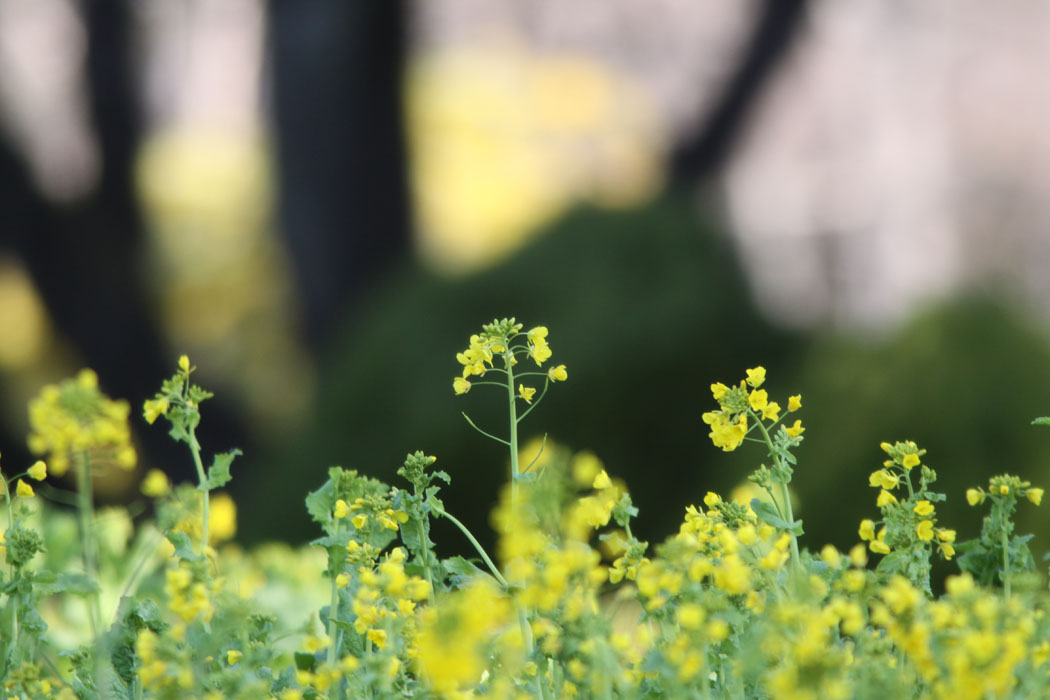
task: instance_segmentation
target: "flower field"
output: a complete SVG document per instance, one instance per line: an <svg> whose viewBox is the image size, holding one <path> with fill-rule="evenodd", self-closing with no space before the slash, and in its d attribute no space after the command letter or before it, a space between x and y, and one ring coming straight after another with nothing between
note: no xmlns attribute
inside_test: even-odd
<svg viewBox="0 0 1050 700"><path fill-rule="evenodd" d="M1001 473L959 495L938 492L934 457L908 439L882 443L883 460L856 489L867 504L846 527L857 532L857 544L846 552L808 541L788 487L800 465L794 453L805 438L803 396L778 389L762 367L748 368L737 382L712 384L708 410L695 417L699 434L723 451L752 450L756 466L742 495L705 494L684 511L678 532L657 545L638 540L630 525L639 514L624 483L591 452L574 452L545 438L521 444L517 427L551 392L569 389L572 369L556 362L547 330L504 319L484 325L459 354L451 388L466 408L464 427L507 448L507 484L491 514L498 547L490 553L442 501L442 489L456 488L431 455L408 453L393 486L337 466L304 500L319 537L302 550L275 544L247 552L232 544L237 508L221 489L235 476L238 451L210 454L196 434L211 393L193 383L194 368L186 356L140 412L103 395L91 370L43 389L30 405L29 448L42 458L26 468L1 463L5 523L0 587L0 698L121 699L439 699L669 698L782 700L1043 698L1050 695L1050 625L1046 577L1013 523L1016 510L1040 506L1044 491L1018 476ZM197 483L173 485L161 471L148 471L141 484L152 514L94 507L93 479L107 471L135 468L130 420L142 420L186 446ZM948 497L965 499L983 526L977 538L962 542L937 509ZM431 524L443 518L456 527L477 556L448 558L431 538ZM506 397L505 415L471 415L471 392L494 391ZM958 567L941 594L931 584L931 561L938 557Z"/></svg>

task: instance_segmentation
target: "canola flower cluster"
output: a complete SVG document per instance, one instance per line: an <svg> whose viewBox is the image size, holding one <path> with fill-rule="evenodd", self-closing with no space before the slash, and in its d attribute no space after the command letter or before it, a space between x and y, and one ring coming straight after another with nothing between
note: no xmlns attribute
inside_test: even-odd
<svg viewBox="0 0 1050 700"><path fill-rule="evenodd" d="M148 472L141 489L154 501L156 519L134 543L114 546L96 529L81 534L98 551L96 577L58 568L61 537L95 522L49 510L27 481L53 478L51 465L42 461L0 480L7 512L0 586L0 698L34 699L293 700L397 699L742 698L750 700L970 700L1043 698L1050 683L1050 595L1012 515L1023 502L1039 507L1044 491L1007 473L965 492L967 503L986 512L979 537L964 542L938 519L937 507L947 496L931 489L938 476L913 442L882 443L887 458L868 478L880 516L860 522L857 544L844 553L829 545L813 552L797 544L802 531L787 494L803 432L800 419L786 425L782 416L801 410L801 395L791 396L782 407L767 395L765 369L754 367L740 384L711 386L718 410L703 414L714 446L730 451L752 441L765 452L750 479L756 499L725 498L712 492L685 509L676 533L654 547L632 534L637 512L626 485L592 452L574 452L544 437L517 447L515 402L536 406L514 381L515 354L541 365L551 358L543 326L527 333L511 318L487 325L458 358L468 380L497 370L510 403L511 480L491 514L497 545L494 559L439 497L450 477L422 452L409 454L399 472L408 487L392 486L336 466L305 502L322 535L308 549L270 548L254 556L221 542L234 533L235 509L209 493L229 482L233 453L220 454L195 485L172 485L160 472ZM199 466L202 449L193 436L207 392L190 385L188 359L143 410L145 424L166 417ZM91 599L104 581L120 582L115 611L94 604L74 646L62 651L51 634L68 599ZM439 519L455 525L478 557L442 556L430 528ZM939 597L930 589L930 560L936 556L959 568ZM273 598L277 578L296 579L298 588ZM53 445L69 446L35 425L33 434ZM77 449L114 449L110 440ZM66 435L63 419L45 423ZM99 393L92 406L113 405Z"/></svg>
<svg viewBox="0 0 1050 700"><path fill-rule="evenodd" d="M46 386L29 404L29 422L31 431L28 438L29 450L38 455L46 455L52 473L60 477L68 470L72 460L87 455L96 466L111 464L123 469L133 469L136 463L136 453L131 444L131 435L129 423L130 407L127 402L110 400L99 391L97 374L85 368L73 379Z"/></svg>

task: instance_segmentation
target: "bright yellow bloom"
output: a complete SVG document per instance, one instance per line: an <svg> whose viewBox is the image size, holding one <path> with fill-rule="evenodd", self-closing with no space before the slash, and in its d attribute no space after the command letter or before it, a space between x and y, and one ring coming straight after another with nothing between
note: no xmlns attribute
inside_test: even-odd
<svg viewBox="0 0 1050 700"><path fill-rule="evenodd" d="M334 518L346 518L350 511L349 507L344 499L337 499L333 511Z"/></svg>
<svg viewBox="0 0 1050 700"><path fill-rule="evenodd" d="M921 500L913 507L913 512L922 517L928 516L933 513L935 509L932 503L927 500Z"/></svg>
<svg viewBox="0 0 1050 700"><path fill-rule="evenodd" d="M453 388L456 395L461 395L467 393L471 388L471 382L462 377L456 377L453 381Z"/></svg>
<svg viewBox="0 0 1050 700"><path fill-rule="evenodd" d="M801 420L796 420L793 426L785 429L786 433L791 437L797 437L801 435L806 429L802 427Z"/></svg>
<svg viewBox="0 0 1050 700"><path fill-rule="evenodd" d="M164 397L160 398L146 400L143 405L143 414L146 421L151 425L156 421L159 416L166 414L170 406L167 398Z"/></svg>
<svg viewBox="0 0 1050 700"><path fill-rule="evenodd" d="M916 528L916 532L920 540L928 542L932 540L934 536L933 522L929 520L922 520Z"/></svg>
<svg viewBox="0 0 1050 700"><path fill-rule="evenodd" d="M755 388L759 388L764 381L766 376L766 369L760 366L746 371L747 377L747 384L748 384Z"/></svg>
<svg viewBox="0 0 1050 700"><path fill-rule="evenodd" d="M163 471L154 468L147 473L140 486L141 491L145 495L153 498L157 498L167 494L170 490L170 484L168 478Z"/></svg>
<svg viewBox="0 0 1050 700"><path fill-rule="evenodd" d="M190 368L190 362L188 357L185 353L179 357L178 361L178 365L180 369L184 372L188 372Z"/></svg>
<svg viewBox="0 0 1050 700"><path fill-rule="evenodd" d="M873 487L877 487L888 490L895 489L899 484L899 477L885 469L874 471L869 477L869 485Z"/></svg>
<svg viewBox="0 0 1050 700"><path fill-rule="evenodd" d="M984 501L985 496L983 492L975 488L971 488L966 490L966 498L969 505L975 506Z"/></svg>
<svg viewBox="0 0 1050 700"><path fill-rule="evenodd" d="M895 504L898 502L895 496L886 490L881 490L877 498L876 505L881 508L887 505Z"/></svg>
<svg viewBox="0 0 1050 700"><path fill-rule="evenodd" d="M44 480L47 475L47 470L46 463L42 460L37 460L27 471L28 476L35 480L40 481Z"/></svg>
<svg viewBox="0 0 1050 700"><path fill-rule="evenodd" d="M765 420L775 421L779 419L780 405L774 401L770 401L762 410L762 418Z"/></svg>
<svg viewBox="0 0 1050 700"><path fill-rule="evenodd" d="M756 389L749 394L749 403L752 409L757 412L763 410L766 406L768 402L768 396L766 391Z"/></svg>
<svg viewBox="0 0 1050 700"><path fill-rule="evenodd" d="M802 405L801 395L795 395L789 397L788 406L788 411L792 412L796 411L800 409Z"/></svg>
<svg viewBox="0 0 1050 700"><path fill-rule="evenodd" d="M903 457L902 464L904 468L909 470L914 467L918 465L920 462L918 455L914 454L908 454Z"/></svg>
<svg viewBox="0 0 1050 700"><path fill-rule="evenodd" d="M227 663L231 666L235 664L243 657L243 653L240 650L232 649L227 651Z"/></svg>
<svg viewBox="0 0 1050 700"><path fill-rule="evenodd" d="M1040 505L1044 492L1043 488L1029 488L1026 493L1026 497L1035 505Z"/></svg>
<svg viewBox="0 0 1050 700"><path fill-rule="evenodd" d="M955 555L955 550L954 546L950 543L940 543L938 546L941 553L945 560L949 560Z"/></svg>
<svg viewBox="0 0 1050 700"><path fill-rule="evenodd" d="M870 541L875 539L874 522L868 518L861 521L858 533L861 539L865 541Z"/></svg>
<svg viewBox="0 0 1050 700"><path fill-rule="evenodd" d="M567 372L566 365L562 364L550 368L548 371L548 376L551 381L567 381Z"/></svg>
<svg viewBox="0 0 1050 700"><path fill-rule="evenodd" d="M210 501L210 519L209 540L210 544L216 544L233 538L236 533L236 505L230 494L223 492L211 494Z"/></svg>
<svg viewBox="0 0 1050 700"><path fill-rule="evenodd" d="M711 385L711 389L713 397L716 401L720 401L725 395L729 390L727 386L720 382Z"/></svg>
<svg viewBox="0 0 1050 700"><path fill-rule="evenodd" d="M603 468L595 477L592 484L592 488L600 490L602 489L606 489L612 486L611 481L606 471Z"/></svg>
<svg viewBox="0 0 1050 700"><path fill-rule="evenodd" d="M16 488L16 496L25 498L32 497L35 495L32 487L21 479L19 479Z"/></svg>
<svg viewBox="0 0 1050 700"><path fill-rule="evenodd" d="M549 332L546 326L538 326L528 331L527 334L528 341L534 344L545 342Z"/></svg>
<svg viewBox="0 0 1050 700"><path fill-rule="evenodd" d="M951 529L940 529L936 531L937 538L943 542L952 543L956 540L956 531Z"/></svg>
<svg viewBox="0 0 1050 700"><path fill-rule="evenodd" d="M366 514L359 514L350 519L355 528L359 530L363 528L366 524L368 519Z"/></svg>
<svg viewBox="0 0 1050 700"><path fill-rule="evenodd" d="M880 531L880 537L870 542L869 547L872 552L885 555L891 551L890 548L881 537L882 533Z"/></svg>
<svg viewBox="0 0 1050 700"><path fill-rule="evenodd" d="M530 403L534 397L536 392L536 388L526 387L522 384L519 384L519 388L518 392L521 398L527 402L525 403Z"/></svg>

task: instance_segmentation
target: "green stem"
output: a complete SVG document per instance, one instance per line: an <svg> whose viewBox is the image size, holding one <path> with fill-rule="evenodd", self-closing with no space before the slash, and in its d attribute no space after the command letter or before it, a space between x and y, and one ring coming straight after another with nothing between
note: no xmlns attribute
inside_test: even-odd
<svg viewBox="0 0 1050 700"><path fill-rule="evenodd" d="M478 552L494 576L504 588L509 588L509 585L490 558L481 545L464 524L452 515L443 509L434 509L439 516L449 519L469 540Z"/></svg>
<svg viewBox="0 0 1050 700"><path fill-rule="evenodd" d="M335 661L337 641L336 636L335 621L337 613L338 601L338 587L335 573L333 568L334 562L334 557L330 554L329 570L331 583L330 586L330 599L328 629L329 645L327 656L327 662L330 666L334 665Z"/></svg>
<svg viewBox="0 0 1050 700"><path fill-rule="evenodd" d="M753 414L762 434L770 455L773 459L778 474L784 473L783 466L779 457L776 453L768 432L759 416ZM790 523L794 523L794 519L790 496L786 481L778 481L784 505L784 518ZM796 535L792 530L790 543L793 565L796 572L800 571L800 557Z"/></svg>
<svg viewBox="0 0 1050 700"><path fill-rule="evenodd" d="M506 357L506 366L509 403L509 416L510 432L509 439L510 462L511 466L510 471L512 490L512 503L516 504L518 499L518 484L519 466L518 443L516 408L516 396L514 390L514 376L512 366L512 356L509 352Z"/></svg>
<svg viewBox="0 0 1050 700"><path fill-rule="evenodd" d="M429 563L430 551L422 520L416 520L418 535L423 556L423 569L425 577L429 584L429 591L428 600L431 606L435 604L434 584Z"/></svg>
<svg viewBox="0 0 1050 700"><path fill-rule="evenodd" d="M89 455L85 452L81 452L76 457L77 501L85 574L91 580L98 582L98 565L94 521L93 494ZM101 620L99 593L95 591L89 595L88 606L89 619L93 638L98 637Z"/></svg>
<svg viewBox="0 0 1050 700"><path fill-rule="evenodd" d="M188 443L193 457L203 495L202 502L201 543L201 552L204 553L209 542L209 491L204 487L206 483L207 479L200 454L201 448L195 436L195 428L189 430L189 439Z"/></svg>
<svg viewBox="0 0 1050 700"><path fill-rule="evenodd" d="M1011 597L1011 580L1009 564L1008 547L1008 539L1006 530L1004 527L1001 531L1002 561L1003 570L1002 571L1002 578L1004 586L1004 595L1007 600Z"/></svg>

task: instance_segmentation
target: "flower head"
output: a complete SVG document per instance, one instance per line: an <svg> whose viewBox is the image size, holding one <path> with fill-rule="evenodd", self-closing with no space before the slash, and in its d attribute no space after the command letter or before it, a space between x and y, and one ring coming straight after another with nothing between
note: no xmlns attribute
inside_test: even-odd
<svg viewBox="0 0 1050 700"><path fill-rule="evenodd" d="M41 460L37 460L27 471L28 476L35 480L40 481L44 480L47 475L47 470L46 463Z"/></svg>

